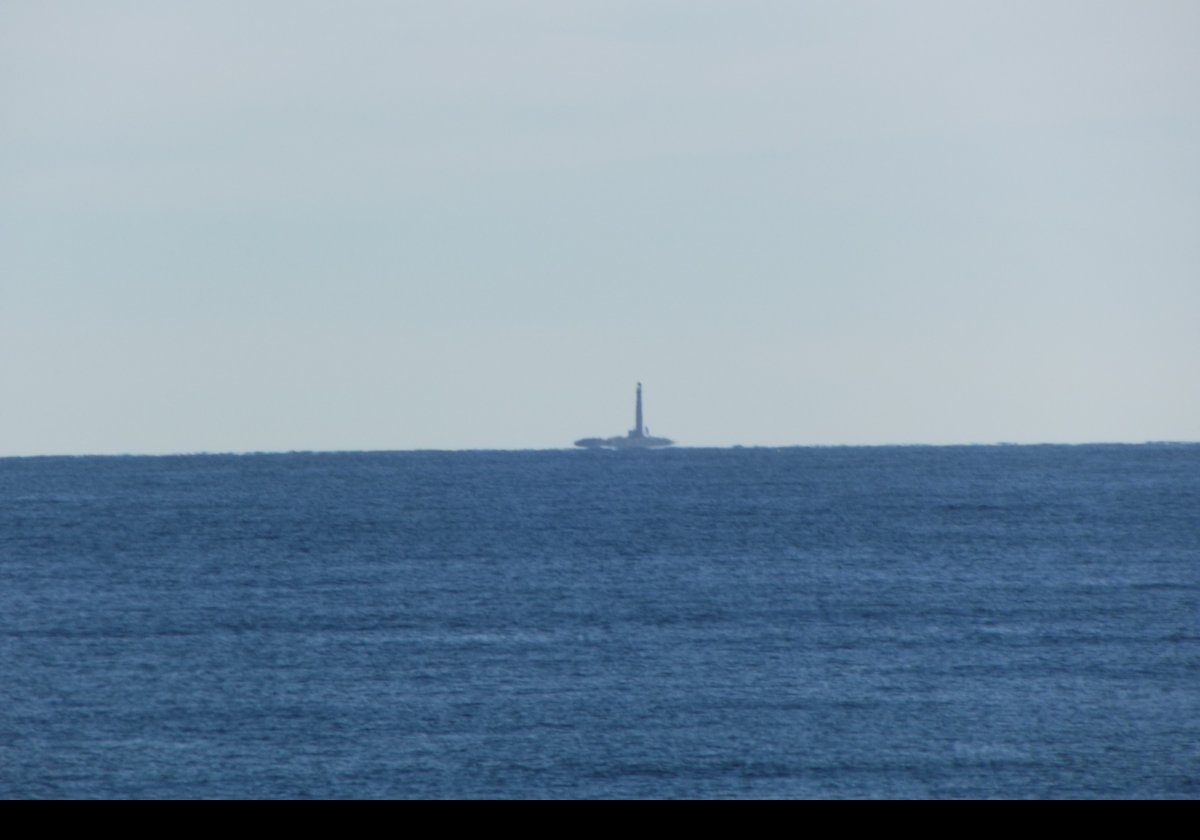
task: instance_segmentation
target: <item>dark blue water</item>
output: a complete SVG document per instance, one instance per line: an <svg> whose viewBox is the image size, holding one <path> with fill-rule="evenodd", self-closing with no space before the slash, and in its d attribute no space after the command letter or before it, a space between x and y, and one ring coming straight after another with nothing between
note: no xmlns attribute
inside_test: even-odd
<svg viewBox="0 0 1200 840"><path fill-rule="evenodd" d="M1136 446L317 454L143 458L0 459L0 797L1196 797L1200 792L1200 446Z"/></svg>

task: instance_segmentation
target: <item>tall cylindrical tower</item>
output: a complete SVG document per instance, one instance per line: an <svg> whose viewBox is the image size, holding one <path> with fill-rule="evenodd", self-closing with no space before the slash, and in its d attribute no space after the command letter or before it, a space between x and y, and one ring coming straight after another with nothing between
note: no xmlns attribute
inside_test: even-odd
<svg viewBox="0 0 1200 840"><path fill-rule="evenodd" d="M636 407L636 422L634 431L636 437L644 437L643 414L642 391L642 384L637 382Z"/></svg>

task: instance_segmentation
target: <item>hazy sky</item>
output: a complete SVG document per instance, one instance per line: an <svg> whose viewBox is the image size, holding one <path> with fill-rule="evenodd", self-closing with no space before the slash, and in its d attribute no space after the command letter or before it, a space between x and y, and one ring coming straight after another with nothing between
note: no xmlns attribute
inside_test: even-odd
<svg viewBox="0 0 1200 840"><path fill-rule="evenodd" d="M318 449L549 448L631 427L634 382L645 382L649 428L688 445L1200 440L1200 4L1194 0L678 1L237 0L5 0L0 5L0 455Z"/></svg>

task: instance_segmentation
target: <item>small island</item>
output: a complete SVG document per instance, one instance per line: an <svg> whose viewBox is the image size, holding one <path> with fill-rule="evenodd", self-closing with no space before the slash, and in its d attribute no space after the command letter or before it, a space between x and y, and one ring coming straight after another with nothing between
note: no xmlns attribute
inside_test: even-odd
<svg viewBox="0 0 1200 840"><path fill-rule="evenodd" d="M634 449L645 448L658 448L670 446L674 443L671 439L650 436L643 422L643 411L642 384L637 382L635 427L624 436L617 436L606 438L585 438L575 441L575 446L587 448Z"/></svg>

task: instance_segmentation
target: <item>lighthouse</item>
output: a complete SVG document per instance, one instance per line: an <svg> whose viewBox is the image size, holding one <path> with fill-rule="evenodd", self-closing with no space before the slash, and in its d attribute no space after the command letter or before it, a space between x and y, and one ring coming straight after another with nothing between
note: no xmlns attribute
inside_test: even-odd
<svg viewBox="0 0 1200 840"><path fill-rule="evenodd" d="M642 384L638 382L636 392L635 427L627 432L626 436L617 436L606 438L590 437L575 441L575 446L591 449L645 449L667 447L673 445L673 441L666 438L652 437L648 435L644 423L642 392Z"/></svg>
<svg viewBox="0 0 1200 840"><path fill-rule="evenodd" d="M642 438L645 437L643 417L642 384L638 382L636 392L636 411L635 428L629 432L630 437Z"/></svg>

